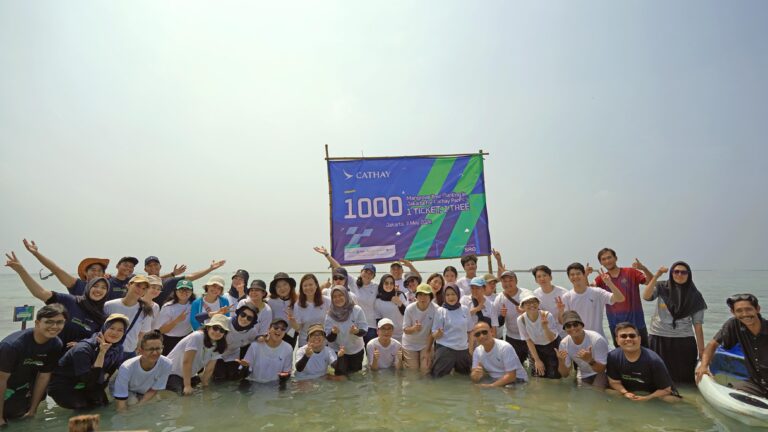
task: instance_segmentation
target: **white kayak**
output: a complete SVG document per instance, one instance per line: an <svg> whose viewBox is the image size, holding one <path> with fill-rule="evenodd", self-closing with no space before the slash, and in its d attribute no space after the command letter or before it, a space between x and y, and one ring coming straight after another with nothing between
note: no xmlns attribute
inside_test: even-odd
<svg viewBox="0 0 768 432"><path fill-rule="evenodd" d="M768 399L740 391L734 389L717 383L714 378L708 375L704 375L698 384L698 388L705 400L716 410L729 417L751 426L768 427Z"/></svg>

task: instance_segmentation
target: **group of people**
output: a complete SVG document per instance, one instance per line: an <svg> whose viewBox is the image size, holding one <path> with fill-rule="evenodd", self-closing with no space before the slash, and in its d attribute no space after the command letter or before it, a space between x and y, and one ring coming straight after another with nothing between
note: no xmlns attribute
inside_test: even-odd
<svg viewBox="0 0 768 432"><path fill-rule="evenodd" d="M242 380L264 383L319 379L342 379L361 370L409 369L437 378L453 373L469 375L471 381L485 387L499 387L527 381L532 376L555 379L572 376L583 385L614 392L634 401L679 398L674 384L692 382L706 373L716 347L743 344L751 378L741 386L745 391L768 396L768 375L762 367L768 355L768 328L759 314L758 300L751 293L730 297L727 302L734 316L705 348L702 326L706 303L694 284L690 266L681 261L653 273L637 259L631 267L618 267L616 252L606 247L596 255L602 267L594 281L588 281L593 269L576 262L566 267L571 290L552 284L552 270L543 264L532 269L538 288L532 291L518 286L517 275L506 267L498 251L494 251L498 273L479 275L476 255L462 256L463 277L452 265L424 279L409 260L394 262L376 282L377 267L367 263L355 278L322 247L315 248L332 266L332 278L322 284L314 274L305 274L298 282L286 273L277 273L269 284L259 279L251 281L246 270L236 270L228 284L222 276L210 276L197 297L193 282L222 267L226 261L213 261L208 268L184 276L185 265L163 275L159 258L151 256L144 259L144 274L134 274L139 259L123 256L110 276L108 259L86 258L79 264L76 279L41 253L35 242L24 240L25 248L56 276L67 292L47 291L28 273L14 253L7 254L7 266L14 270L32 295L47 304L37 312L34 328L13 333L0 341L0 393L5 395L0 411L0 426L12 418L33 416L47 393L63 408L86 409L108 404L110 391L118 409L150 401L158 391L168 390L187 395L213 381ZM655 313L646 327L641 300L656 302ZM605 315L615 349L611 350L603 329ZM669 280L658 280L669 271Z"/></svg>

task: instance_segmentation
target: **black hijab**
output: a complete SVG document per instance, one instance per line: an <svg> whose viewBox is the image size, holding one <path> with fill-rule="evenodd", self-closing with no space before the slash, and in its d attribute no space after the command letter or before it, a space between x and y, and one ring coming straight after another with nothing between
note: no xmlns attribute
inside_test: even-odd
<svg viewBox="0 0 768 432"><path fill-rule="evenodd" d="M104 322L106 318L104 314L104 305L107 300L107 296L109 292L110 284L106 278L102 277L98 277L88 281L83 295L75 297L75 301L83 312L101 326ZM90 298L90 292L93 286L100 281L104 281L106 284L106 291L104 296L100 301L95 301Z"/></svg>
<svg viewBox="0 0 768 432"><path fill-rule="evenodd" d="M243 305L236 309L235 315L231 318L230 326L231 325L235 331L240 332L246 331L252 329L256 325L258 318L258 308L250 302L245 302ZM238 317L243 309L247 309L254 313L254 317L247 326L243 326L239 325Z"/></svg>
<svg viewBox="0 0 768 432"><path fill-rule="evenodd" d="M445 295L449 289L456 293L457 299L456 303L452 305L448 304L446 299L441 307L442 307L448 310L455 310L461 308L460 296L461 298L460 290L455 284L449 284L444 287L443 291Z"/></svg>
<svg viewBox="0 0 768 432"><path fill-rule="evenodd" d="M228 292L231 297L236 299L241 300L247 296L249 278L249 274L246 270L240 269L234 274L233 279L238 276L244 279L243 291L244 293L241 297L236 288L231 284Z"/></svg>
<svg viewBox="0 0 768 432"><path fill-rule="evenodd" d="M689 265L681 260L673 264L670 268L670 278L666 281L658 282L656 287L659 297L662 298L673 318L673 328L676 328L676 321L683 318L690 316L701 310L707 309L707 305L701 294L696 287L692 280L692 272ZM672 274L676 266L684 266L688 271L688 277L686 282L682 285L675 283Z"/></svg>
<svg viewBox="0 0 768 432"><path fill-rule="evenodd" d="M383 301L390 301L395 296L399 294L399 292L393 276L389 274L385 274L380 280L378 285L378 289L376 298L380 299ZM391 279L394 286L394 290L387 292L384 288L384 280Z"/></svg>

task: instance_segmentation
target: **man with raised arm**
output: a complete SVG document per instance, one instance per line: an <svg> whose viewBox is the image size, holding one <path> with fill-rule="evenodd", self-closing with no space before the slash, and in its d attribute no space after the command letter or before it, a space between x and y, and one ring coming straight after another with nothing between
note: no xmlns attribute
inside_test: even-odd
<svg viewBox="0 0 768 432"><path fill-rule="evenodd" d="M606 313L613 340L614 346L618 346L614 329L617 324L623 322L630 322L636 326L641 337L641 345L647 348L649 340L642 305L642 300L639 285L644 285L652 279L653 275L637 258L631 267L618 268L616 252L610 248L604 248L599 251L597 256L600 263L606 270L606 276L600 275L594 280L595 286L608 290L610 289L604 279L609 276L611 280L625 297L625 301L611 305L606 305Z"/></svg>
<svg viewBox="0 0 768 432"><path fill-rule="evenodd" d="M80 278L76 278L60 267L52 260L40 253L39 248L34 241L29 241L23 238L23 243L26 249L44 266L55 275L59 281L68 291L72 295L83 295L88 281L98 277L103 277L109 263L109 259L103 258L86 258L82 260L78 266L77 274Z"/></svg>
<svg viewBox="0 0 768 432"><path fill-rule="evenodd" d="M162 307L170 293L174 291L178 282L183 279L191 282L199 279L207 275L213 271L223 266L227 262L224 260L216 261L214 259L209 267L185 276L178 276L186 271L186 265L179 266L175 265L173 270L170 274L160 275L161 266L159 258L155 256L150 256L145 259L145 265L144 269L147 275L161 276L163 283L163 287L161 293L156 297L155 302Z"/></svg>

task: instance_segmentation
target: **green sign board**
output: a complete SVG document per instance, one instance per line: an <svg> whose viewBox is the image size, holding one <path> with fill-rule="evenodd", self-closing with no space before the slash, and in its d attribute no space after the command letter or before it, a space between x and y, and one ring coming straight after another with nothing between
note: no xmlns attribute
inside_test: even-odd
<svg viewBox="0 0 768 432"><path fill-rule="evenodd" d="M14 307L13 322L23 322L30 321L34 319L34 306L28 306L20 306Z"/></svg>

